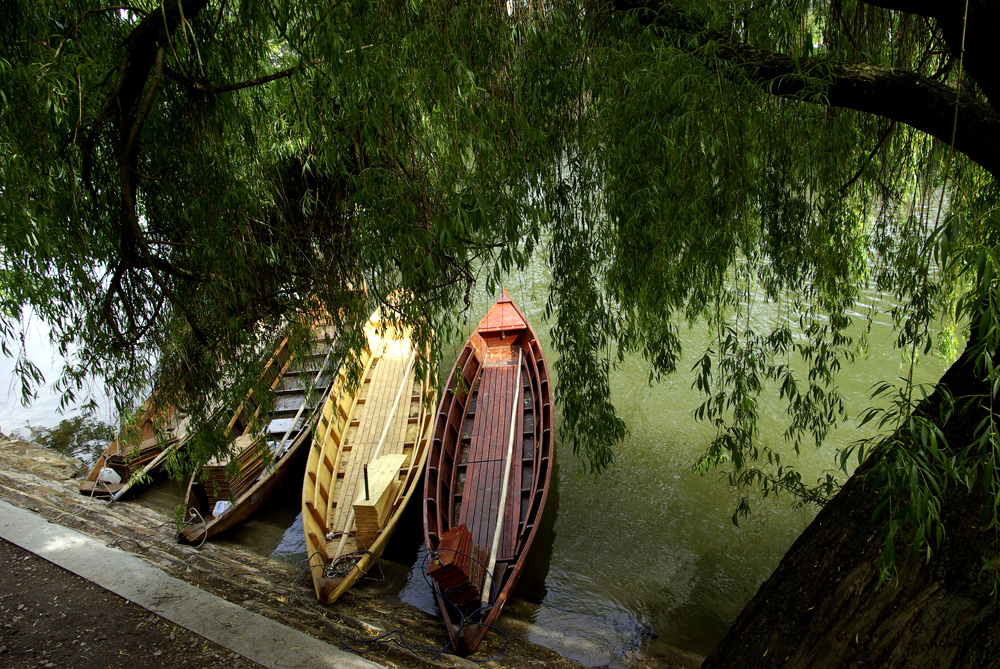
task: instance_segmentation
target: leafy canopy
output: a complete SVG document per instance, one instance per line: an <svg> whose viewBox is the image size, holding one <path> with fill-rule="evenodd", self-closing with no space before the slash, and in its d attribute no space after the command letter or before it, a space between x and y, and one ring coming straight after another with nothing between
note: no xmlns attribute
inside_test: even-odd
<svg viewBox="0 0 1000 669"><path fill-rule="evenodd" d="M692 374L705 399L696 415L717 430L699 466L726 466L734 482L821 501L837 487L833 477L808 485L787 461L784 446L760 442L756 426L760 394L775 391L788 402L787 439L793 449L821 441L844 414L835 372L863 343L848 336L857 292L870 285L895 295L899 345L913 358L934 348L928 325L941 316L975 324L983 374L991 379L996 317L995 181L988 171L950 148L908 105L894 111L878 94L918 78L928 91L957 91L987 109L986 97L955 56L942 22L855 2L552 2L185 1L139 2L126 8L71 0L11 1L0 12L0 100L2 325L4 346L16 346L20 311L28 305L52 325L59 346L82 345L62 381L71 392L86 374L104 375L126 409L158 386L157 398L187 407L205 425L217 406L233 406L257 380L267 352L292 323L293 340L304 342L303 316L321 307L338 322L343 350L360 344L360 325L376 303L387 305L425 341L454 333L472 287L483 281L489 289L536 253L546 253L553 269L549 302L563 434L596 473L609 466L627 428L614 413L608 374L626 355L643 355L652 380L678 372L683 322L706 319L715 334ZM896 512L931 530L940 489L979 480L1000 501L993 422L987 422L962 460L949 460L937 437L889 439L878 445ZM917 399L908 388L886 432L906 426ZM754 326L752 312L762 299L780 305L780 319Z"/></svg>

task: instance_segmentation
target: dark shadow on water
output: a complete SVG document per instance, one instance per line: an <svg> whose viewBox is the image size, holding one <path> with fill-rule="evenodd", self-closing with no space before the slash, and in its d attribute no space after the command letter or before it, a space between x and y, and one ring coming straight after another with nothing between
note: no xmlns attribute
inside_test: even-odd
<svg viewBox="0 0 1000 669"><path fill-rule="evenodd" d="M553 468L548 495L538 529L515 592L516 596L537 604L541 603L546 593L545 583L552 559L555 537L554 527L559 505L559 462L553 458Z"/></svg>

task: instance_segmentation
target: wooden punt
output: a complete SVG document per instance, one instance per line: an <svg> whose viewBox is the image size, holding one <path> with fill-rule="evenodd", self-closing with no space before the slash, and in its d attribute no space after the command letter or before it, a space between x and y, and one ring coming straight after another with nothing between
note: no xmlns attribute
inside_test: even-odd
<svg viewBox="0 0 1000 669"><path fill-rule="evenodd" d="M429 557L428 573L454 652L463 655L473 653L499 615L518 580L542 516L552 472L553 454L552 435L553 413L549 375L543 353L533 330L505 290L467 341L450 373L436 418L426 472L423 505L425 540Z"/></svg>
<svg viewBox="0 0 1000 669"><path fill-rule="evenodd" d="M263 505L305 453L320 406L327 397L334 366L333 348L325 343L333 336L325 322L313 327L311 352L297 359L289 349L287 339L283 339L265 367L264 374L274 395L272 404L267 408L252 391L226 424L232 458L216 456L197 469L190 478L184 502L187 524L177 537L180 542L197 544L238 525ZM252 432L255 417L263 428L256 433ZM265 449L270 452L270 467L265 464ZM235 460L235 466L230 466L230 460Z"/></svg>
<svg viewBox="0 0 1000 669"><path fill-rule="evenodd" d="M163 415L154 414L150 402L146 402L141 424L134 433L120 432L103 452L79 487L81 494L99 498L110 498L113 502L151 480L154 475L160 473L162 464L171 453L183 447L188 438L186 417L183 412L174 407L167 408ZM136 434L131 441L127 436L131 434Z"/></svg>
<svg viewBox="0 0 1000 669"><path fill-rule="evenodd" d="M404 508L417 486L428 448L436 390L428 373L422 381L415 374L416 352L407 333L383 327L377 310L365 327L367 343L357 362L362 370L359 383L349 383L347 363L342 366L318 422L307 463L303 487L303 521L307 552L316 595L321 602L331 604L372 568L388 543Z"/></svg>

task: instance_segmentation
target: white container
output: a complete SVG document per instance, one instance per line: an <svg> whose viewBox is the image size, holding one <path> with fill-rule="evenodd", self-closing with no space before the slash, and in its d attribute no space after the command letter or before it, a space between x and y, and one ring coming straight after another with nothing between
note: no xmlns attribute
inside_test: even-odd
<svg viewBox="0 0 1000 669"><path fill-rule="evenodd" d="M97 479L100 482L107 484L121 484L121 478L119 474L109 467L103 467L99 472Z"/></svg>

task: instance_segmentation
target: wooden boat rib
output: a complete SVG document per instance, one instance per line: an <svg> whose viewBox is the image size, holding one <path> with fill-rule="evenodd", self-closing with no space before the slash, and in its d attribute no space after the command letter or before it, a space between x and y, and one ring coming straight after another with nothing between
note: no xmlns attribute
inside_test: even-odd
<svg viewBox="0 0 1000 669"><path fill-rule="evenodd" d="M174 407L167 408L165 416L161 417L152 413L151 404L147 402L137 442L127 442L125 433L119 433L103 452L79 487L80 493L91 497L108 498L115 502L130 491L149 480L171 453L183 447L188 438L184 413ZM108 470L114 473L113 477L109 476ZM117 478L117 483L108 479Z"/></svg>
<svg viewBox="0 0 1000 669"><path fill-rule="evenodd" d="M547 497L553 462L552 430L553 412L548 371L537 336L505 290L463 347L447 381L437 415L427 466L423 503L425 540L430 558L429 574L453 650L463 656L473 652L498 618L519 577L537 529Z"/></svg>
<svg viewBox="0 0 1000 669"><path fill-rule="evenodd" d="M274 394L273 404L267 410L252 391L226 424L236 470L233 475L228 461L216 456L191 475L185 498L186 517L189 523L178 535L179 542L198 543L238 525L263 505L305 453L320 406L327 396L333 374L332 348L325 344L332 334L325 323L319 323L312 330L312 352L297 360L289 350L287 338L282 341L266 366L263 374ZM257 434L251 432L255 417L264 428ZM267 468L261 441L270 452L271 464Z"/></svg>
<svg viewBox="0 0 1000 669"><path fill-rule="evenodd" d="M320 417L308 458L303 486L303 524L311 574L318 600L330 605L374 566L398 523L402 511L415 489L426 459L436 393L428 378L417 379L414 368L416 354L407 332L383 330L377 311L366 326L367 344L358 361L363 371L356 389L348 382L346 362L341 368Z"/></svg>

